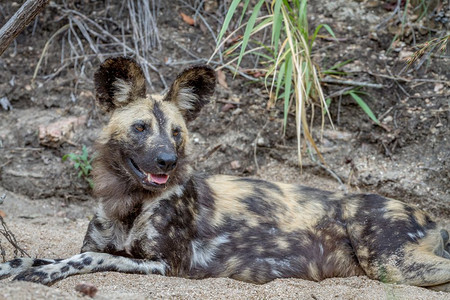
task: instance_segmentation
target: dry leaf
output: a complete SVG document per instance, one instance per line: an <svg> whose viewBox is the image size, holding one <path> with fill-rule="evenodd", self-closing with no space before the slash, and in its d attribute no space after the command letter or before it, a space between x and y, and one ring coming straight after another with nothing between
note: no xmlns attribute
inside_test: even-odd
<svg viewBox="0 0 450 300"><path fill-rule="evenodd" d="M226 112L230 110L235 108L235 105L231 103L226 103L222 108L221 110L222 112Z"/></svg>
<svg viewBox="0 0 450 300"><path fill-rule="evenodd" d="M181 18L182 16L183 21L189 25L194 26L195 24L195 20L191 17L187 15L182 12L180 14Z"/></svg>
<svg viewBox="0 0 450 300"><path fill-rule="evenodd" d="M240 41L243 37L242 35L237 35L232 37L231 37L225 41L225 46L230 46L235 44Z"/></svg>
<svg viewBox="0 0 450 300"><path fill-rule="evenodd" d="M265 77L266 75L266 73L264 72L256 72L252 75L256 78Z"/></svg>
<svg viewBox="0 0 450 300"><path fill-rule="evenodd" d="M258 70L249 69L245 69L247 70L244 70L244 72L250 75L251 75L256 78L264 77L266 76L266 72Z"/></svg>
<svg viewBox="0 0 450 300"><path fill-rule="evenodd" d="M208 32L209 32L207 27L206 26L203 22L200 22L200 26L199 24L200 29L203 33L204 34L208 34Z"/></svg>
<svg viewBox="0 0 450 300"><path fill-rule="evenodd" d="M227 82L226 81L226 77L225 73L221 70L218 70L217 73L217 78L218 82L222 87L227 88L228 88Z"/></svg>

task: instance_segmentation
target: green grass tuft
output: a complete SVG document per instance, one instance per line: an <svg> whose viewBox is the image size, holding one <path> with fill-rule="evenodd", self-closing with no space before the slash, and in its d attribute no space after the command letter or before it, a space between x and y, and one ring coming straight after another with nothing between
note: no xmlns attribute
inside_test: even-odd
<svg viewBox="0 0 450 300"><path fill-rule="evenodd" d="M265 82L269 86L270 94L269 107L274 106L279 98L284 102L284 129L286 128L288 111L291 106L291 102L295 103L296 123L298 147L298 157L301 165L302 140L304 140L313 147L321 160L323 159L312 137L310 130L309 120L305 112L307 106L314 102L326 111L327 107L319 79L319 72L311 57L312 48L321 31L326 31L330 36L335 37L331 27L326 24L321 24L310 32L307 16L307 0L275 0L269 1L259 0L253 8L247 22L242 24L243 17L248 9L249 0L233 0L231 4L218 37L216 50L213 55L222 48L226 41L232 38L238 30L244 29L244 34L238 42L224 51L229 57L240 48L239 54L228 63L236 63L235 69L238 69L244 56L251 54L257 55L263 60L261 65L265 66ZM259 47L248 50L249 44L256 35L267 28L271 28L271 35L270 42L259 42ZM242 2L244 7L238 24L238 28L225 38L225 34L230 27L231 20ZM324 122L322 117L322 127ZM311 120L315 117L311 116Z"/></svg>
<svg viewBox="0 0 450 300"><path fill-rule="evenodd" d="M68 159L73 162L73 167L74 165L75 170L79 170L78 172L78 176L79 178L83 177L85 181L89 184L90 188L94 188L94 183L92 178L91 178L90 174L92 170L92 165L91 165L93 158L93 157L89 158L87 147L83 145L81 154L70 153L63 156L61 160L65 161Z"/></svg>

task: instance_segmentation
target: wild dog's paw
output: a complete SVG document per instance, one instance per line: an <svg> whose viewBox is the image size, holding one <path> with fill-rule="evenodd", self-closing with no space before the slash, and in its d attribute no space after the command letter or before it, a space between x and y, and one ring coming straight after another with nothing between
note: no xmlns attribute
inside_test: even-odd
<svg viewBox="0 0 450 300"><path fill-rule="evenodd" d="M31 267L37 259L27 258L17 258L4 263L0 264L0 279L4 279L14 275L16 275Z"/></svg>

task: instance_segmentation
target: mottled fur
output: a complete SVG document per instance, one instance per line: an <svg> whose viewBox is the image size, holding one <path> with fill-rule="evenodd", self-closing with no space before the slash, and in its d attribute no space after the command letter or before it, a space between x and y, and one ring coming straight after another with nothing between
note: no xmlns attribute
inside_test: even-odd
<svg viewBox="0 0 450 300"><path fill-rule="evenodd" d="M447 231L439 228L425 213L414 207L398 201L371 194L345 195L302 186L227 176L203 176L195 173L189 160L189 143L186 121L195 118L214 90L215 76L213 70L205 66L195 66L184 71L177 77L167 95L159 99L145 98L145 81L142 71L134 61L123 58L114 58L106 60L94 77L98 103L113 114L97 141L98 154L94 166L95 192L100 201L100 207L90 223L80 254L65 260L16 259L0 266L0 277L15 275L17 279L49 284L74 274L104 271L114 271L144 274L158 274L190 278L227 277L254 283L264 283L277 278L292 277L318 281L326 278L364 275L386 282L409 284L450 291L450 260Z"/></svg>

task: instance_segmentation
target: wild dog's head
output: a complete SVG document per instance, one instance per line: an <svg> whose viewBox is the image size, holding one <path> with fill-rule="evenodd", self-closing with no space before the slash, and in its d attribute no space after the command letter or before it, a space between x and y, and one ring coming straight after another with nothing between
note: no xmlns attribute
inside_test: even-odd
<svg viewBox="0 0 450 300"><path fill-rule="evenodd" d="M94 79L97 101L104 110L111 112L111 119L104 129L98 141L98 147L99 155L95 166L94 177L97 191L107 189L112 190L127 187L125 193L134 190L144 190L157 193L174 184L178 184L186 180L190 169L186 157L188 149L188 134L186 126L186 122L195 118L203 106L207 103L215 88L215 71L207 66L193 66L181 72L174 81L169 91L165 96L158 99L146 96L146 81L142 70L136 62L127 58L118 57L107 59L95 74Z"/></svg>

